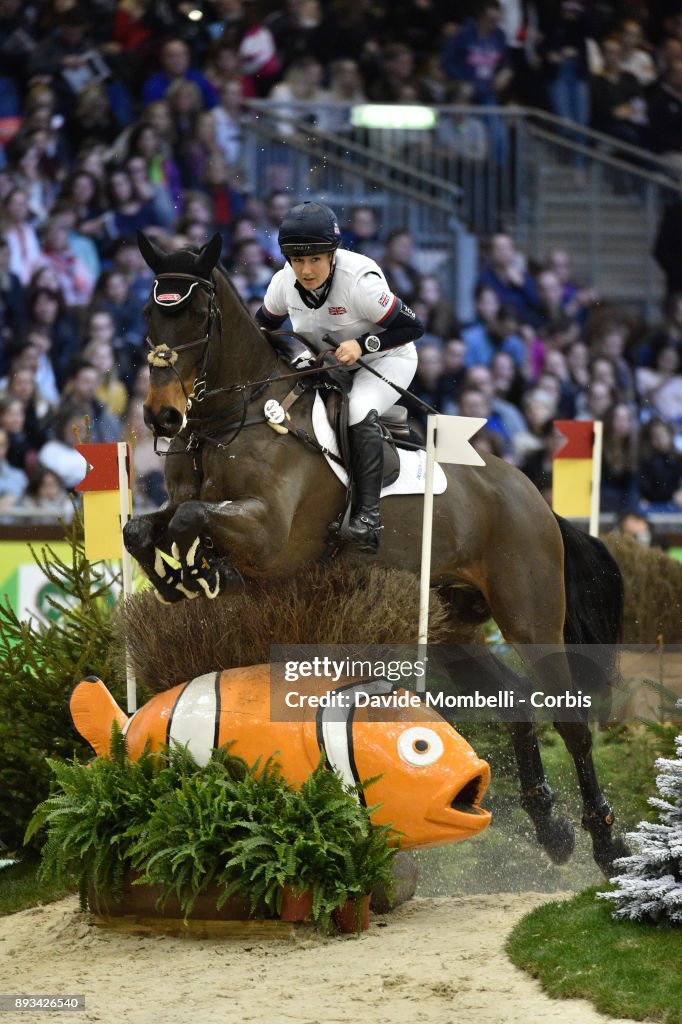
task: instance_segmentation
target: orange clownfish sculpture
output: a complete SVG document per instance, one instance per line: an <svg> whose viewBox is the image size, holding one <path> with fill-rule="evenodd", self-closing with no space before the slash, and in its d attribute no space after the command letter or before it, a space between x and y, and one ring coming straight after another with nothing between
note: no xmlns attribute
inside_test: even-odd
<svg viewBox="0 0 682 1024"><path fill-rule="evenodd" d="M294 785L302 783L318 764L323 749L329 766L338 771L348 785L358 786L365 780L380 776L371 786L368 803L380 805L373 816L376 823L389 823L401 833L401 848L427 847L463 840L481 832L490 823L490 814L478 805L490 782L490 767L438 713L422 704L391 710L392 721L377 721L377 713L354 699L356 691L379 695L406 693L383 679L347 682L331 689L328 683L319 691L344 698L296 712L296 721L274 721L271 717L270 664L204 674L189 682L157 694L130 718L120 709L102 681L93 677L79 683L71 694L70 709L76 729L100 756L108 754L112 724L115 719L125 734L130 757L138 758L149 738L152 751L173 743L187 746L198 763L206 764L212 749L234 740L230 751L250 764L274 754L286 778Z"/></svg>

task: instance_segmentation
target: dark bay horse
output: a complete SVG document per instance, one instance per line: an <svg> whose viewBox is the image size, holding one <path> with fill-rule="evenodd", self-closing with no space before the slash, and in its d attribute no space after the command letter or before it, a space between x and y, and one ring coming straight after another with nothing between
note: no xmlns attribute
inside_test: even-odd
<svg viewBox="0 0 682 1024"><path fill-rule="evenodd" d="M329 524L344 506L345 490L320 454L290 433L277 433L266 423L263 411L267 400L284 401L294 386L288 366L261 331L218 264L221 245L217 235L198 253L185 250L168 254L140 234L140 252L157 277L145 309L152 376L143 414L155 436L172 438L165 466L169 507L131 520L124 532L125 545L143 568L163 600L172 601L203 594L213 597L249 577L286 576L325 554ZM606 547L555 516L526 476L506 462L488 455L485 467L444 466L448 488L434 499L432 583L448 601L454 619L479 624L490 615L533 672L539 687L554 693L576 692L576 683L563 643L616 644L620 637L623 580ZM534 721L508 722L521 782L521 804L533 820L538 840L556 862L563 862L574 848L572 824L552 812L553 796L544 776ZM586 716L554 723L574 759L584 807L583 824L591 834L595 859L605 873L626 848L612 832L613 815L596 779ZM377 563L420 572L422 496L389 497L382 502L383 530ZM476 672L489 676L490 686L529 685L489 654L476 660ZM311 434L312 393L306 390L291 408L291 421ZM529 645L556 645L557 655L533 663ZM172 555L178 569L162 557L162 552ZM341 557L368 558L348 550Z"/></svg>

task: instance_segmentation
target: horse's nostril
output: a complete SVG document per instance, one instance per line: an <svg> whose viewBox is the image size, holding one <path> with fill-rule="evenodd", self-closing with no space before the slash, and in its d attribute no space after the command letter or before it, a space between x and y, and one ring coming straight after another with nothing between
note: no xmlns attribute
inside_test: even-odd
<svg viewBox="0 0 682 1024"><path fill-rule="evenodd" d="M172 437L180 430L183 420L182 414L177 410L170 406L165 406L155 415L149 408L145 406L143 412L145 422L152 430L157 435Z"/></svg>

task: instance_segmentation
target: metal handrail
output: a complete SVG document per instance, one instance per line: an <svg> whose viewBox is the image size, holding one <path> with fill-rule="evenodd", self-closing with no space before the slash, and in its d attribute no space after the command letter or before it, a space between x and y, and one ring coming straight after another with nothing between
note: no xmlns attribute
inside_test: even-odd
<svg viewBox="0 0 682 1024"><path fill-rule="evenodd" d="M506 121L543 122L551 128L542 138L548 138L570 149L593 158L636 173L656 184L682 192L682 175L673 174L669 166L655 153L596 130L538 108L515 105L497 106L449 105L429 105L439 116L501 118ZM245 106L268 118L277 119L303 131L310 130L310 125L287 113L297 106L310 110L310 104L293 102L279 103L267 100L247 100ZM338 135L315 127L314 132L319 138L341 144L369 159L379 159L371 150L345 135ZM326 100L315 102L314 107L321 112L347 110L349 114L355 105ZM444 187L443 180L411 167L409 171L432 185ZM382 163L404 173L407 164L381 153ZM593 142L600 148L595 149L577 142L576 134ZM611 157L604 149L616 149L620 157ZM622 160L624 154L632 155L632 164ZM654 170L646 169L645 164L654 165ZM460 191L453 186L452 191Z"/></svg>
<svg viewBox="0 0 682 1024"><path fill-rule="evenodd" d="M255 120L249 123L249 128L257 133L306 153L315 153L320 147L315 143L324 142L341 147L348 153L361 157L368 161L380 162L382 167L391 169L402 175L409 175L426 186L439 189L454 199L460 199L461 189L437 176L418 169L385 153L377 154L370 148L347 136L329 132L316 126L312 128L309 124L288 114L277 113L277 105L271 104L265 107L262 101L250 101L249 106L255 107L259 112L280 125L284 123L297 130L300 134L282 138L277 126L268 127L259 120ZM445 205L433 203L433 198L419 193L420 197L445 210ZM386 183L385 173L375 179L380 183ZM325 159L329 159L330 154L326 150L321 153ZM342 158L335 158L338 164L348 163ZM367 168L363 166L362 175L368 177ZM302 138L306 131L314 136ZM291 108L291 104L286 103L287 110ZM392 186L396 183L391 179Z"/></svg>
<svg viewBox="0 0 682 1024"><path fill-rule="evenodd" d="M634 173L642 179L667 189L674 188L682 189L682 185L677 185L670 179L641 167L612 156L608 153L598 152L573 140L562 139L558 140L555 134L533 125L531 130L534 137L550 143L555 144L559 141L564 144L573 152L590 157L614 169L621 170L627 173Z"/></svg>
<svg viewBox="0 0 682 1024"><path fill-rule="evenodd" d="M637 162L657 165L663 180L656 183L682 190L682 178L678 175L672 175L670 167L656 154L642 147L638 147L592 128L580 125L575 122L537 108L518 107L517 110L523 113L526 118L545 122L558 128L562 132L569 131L574 134L579 134L593 140L601 146L615 149L620 153L630 153ZM589 155L599 158L605 156L604 152L587 149ZM633 169L640 173L644 173L644 167L628 165L628 171ZM565 135L560 134L558 141L572 142ZM556 131L553 136L554 141L558 140ZM646 172L647 176L652 172Z"/></svg>
<svg viewBox="0 0 682 1024"><path fill-rule="evenodd" d="M620 292L611 264L600 262L613 223L605 217L610 207L602 201L612 191L638 215L629 219L624 230L642 259L642 271L636 287L629 280L632 260L621 271L628 303L639 307L648 321L657 316L662 288L661 275L651 254L664 203L682 193L682 180L659 156L617 138L532 107L434 106L438 116L430 127L352 125L352 104L253 100L243 122L248 145L245 153L254 181L267 188L269 163L283 157L280 173L288 177L289 187L302 194L343 188L353 203L380 201L388 216L394 208L401 223L409 224L418 246L443 252L439 273L443 286L455 296L459 318L471 318L472 273L478 242L504 225L531 258L541 260L548 245L563 244L558 236L571 212L562 211L563 185L556 186L552 171L563 163L588 171L576 197L584 213L575 222L576 233L584 239L578 262L604 296ZM323 123L310 125L310 115ZM325 124L325 111L334 113ZM339 170L339 185L333 180Z"/></svg>

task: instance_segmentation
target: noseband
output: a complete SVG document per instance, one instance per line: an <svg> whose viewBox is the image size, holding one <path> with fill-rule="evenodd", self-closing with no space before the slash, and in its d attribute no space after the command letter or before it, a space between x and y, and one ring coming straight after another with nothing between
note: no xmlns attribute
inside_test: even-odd
<svg viewBox="0 0 682 1024"><path fill-rule="evenodd" d="M155 278L153 300L161 308L173 311L178 309L186 304L196 286L206 288L209 298L206 332L203 337L176 346L172 348L166 343L154 345L148 335L144 340L150 350L146 359L151 367L171 369L179 381L186 403L186 413L190 409L193 399L200 400L206 389L206 381L205 377L212 331L216 323L220 324L221 315L215 301L216 290L214 283L210 280L183 273L169 273L157 274ZM201 367L195 379L191 394L188 393L183 380L175 367L178 353L200 345L205 346ZM157 295L158 284L165 279L192 281L190 288L184 296L170 296L164 302Z"/></svg>

